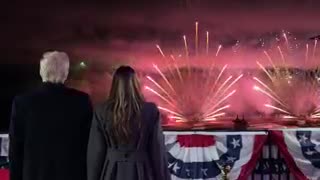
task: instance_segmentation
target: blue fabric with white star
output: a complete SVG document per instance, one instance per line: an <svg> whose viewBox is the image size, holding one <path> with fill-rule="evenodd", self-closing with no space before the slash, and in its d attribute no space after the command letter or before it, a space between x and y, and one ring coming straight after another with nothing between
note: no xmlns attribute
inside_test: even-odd
<svg viewBox="0 0 320 180"><path fill-rule="evenodd" d="M310 131L297 131L296 134L296 136L300 144L302 153L305 158L311 162L313 166L320 169L320 152L319 152L314 148L316 148L316 144L314 144L311 140L311 136L312 132Z"/></svg>

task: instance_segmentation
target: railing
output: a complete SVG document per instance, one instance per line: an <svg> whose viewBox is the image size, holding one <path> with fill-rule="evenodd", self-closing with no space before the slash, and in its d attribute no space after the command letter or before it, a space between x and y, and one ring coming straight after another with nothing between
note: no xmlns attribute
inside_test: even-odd
<svg viewBox="0 0 320 180"><path fill-rule="evenodd" d="M270 136L268 136L268 140L263 148L262 152L255 169L254 170L248 180L294 180L293 176L288 169L283 157L281 155L279 151L277 146L272 143Z"/></svg>
<svg viewBox="0 0 320 180"><path fill-rule="evenodd" d="M267 141L264 147L259 160L254 170L248 180L294 180L294 178L287 167L287 166L283 158L280 154L278 147L273 144L269 136ZM0 169L3 168L9 168L8 157L4 156L0 156Z"/></svg>

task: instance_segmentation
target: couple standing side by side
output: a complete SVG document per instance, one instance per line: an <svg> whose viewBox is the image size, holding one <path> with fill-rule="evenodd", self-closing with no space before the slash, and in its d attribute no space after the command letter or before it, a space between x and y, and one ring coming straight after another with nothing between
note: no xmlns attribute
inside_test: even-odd
<svg viewBox="0 0 320 180"><path fill-rule="evenodd" d="M108 100L93 111L89 96L82 92L66 87L64 83L68 76L69 70L69 59L66 53L54 51L45 53L40 62L40 72L43 82L40 88L32 92L15 97L13 102L10 127L9 131L10 145L9 155L11 180L169 180L170 176L167 166L166 152L159 111L155 104L146 102L142 96L139 83L134 70L128 66L122 66L116 70Z"/></svg>

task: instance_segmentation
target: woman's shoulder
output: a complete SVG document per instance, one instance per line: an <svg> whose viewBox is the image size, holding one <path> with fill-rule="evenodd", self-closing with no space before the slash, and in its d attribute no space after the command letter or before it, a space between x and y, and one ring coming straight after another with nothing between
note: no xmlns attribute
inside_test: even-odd
<svg viewBox="0 0 320 180"><path fill-rule="evenodd" d="M97 118L101 120L104 119L105 116L108 109L110 103L109 101L105 101L105 102L98 104L94 107L94 114L96 117Z"/></svg>
<svg viewBox="0 0 320 180"><path fill-rule="evenodd" d="M94 108L96 112L100 112L105 111L106 108L108 107L109 103L110 102L106 101L105 102L97 104L96 106L95 104L95 108Z"/></svg>
<svg viewBox="0 0 320 180"><path fill-rule="evenodd" d="M145 102L144 105L144 109L145 117L147 117L147 121L149 121L151 126L152 125L155 124L159 120L159 116L160 116L159 110L156 104L152 102Z"/></svg>
<svg viewBox="0 0 320 180"><path fill-rule="evenodd" d="M146 102L148 101L144 102L144 109L148 111L157 112L158 110L158 108L156 104L152 102Z"/></svg>

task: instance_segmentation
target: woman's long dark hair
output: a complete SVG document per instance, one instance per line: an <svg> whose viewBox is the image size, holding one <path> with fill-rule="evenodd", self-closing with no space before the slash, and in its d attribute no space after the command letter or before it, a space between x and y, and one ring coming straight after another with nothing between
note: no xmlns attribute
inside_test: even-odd
<svg viewBox="0 0 320 180"><path fill-rule="evenodd" d="M131 67L127 66L122 66L118 68L113 76L112 84L109 96L109 100L110 104L108 113L110 118L112 119L112 127L113 135L118 142L125 143L130 140L131 132L131 124L135 123L141 126L141 121L140 114L142 107L143 101L143 97L141 93L140 85L135 72ZM138 121L132 123L131 121Z"/></svg>

